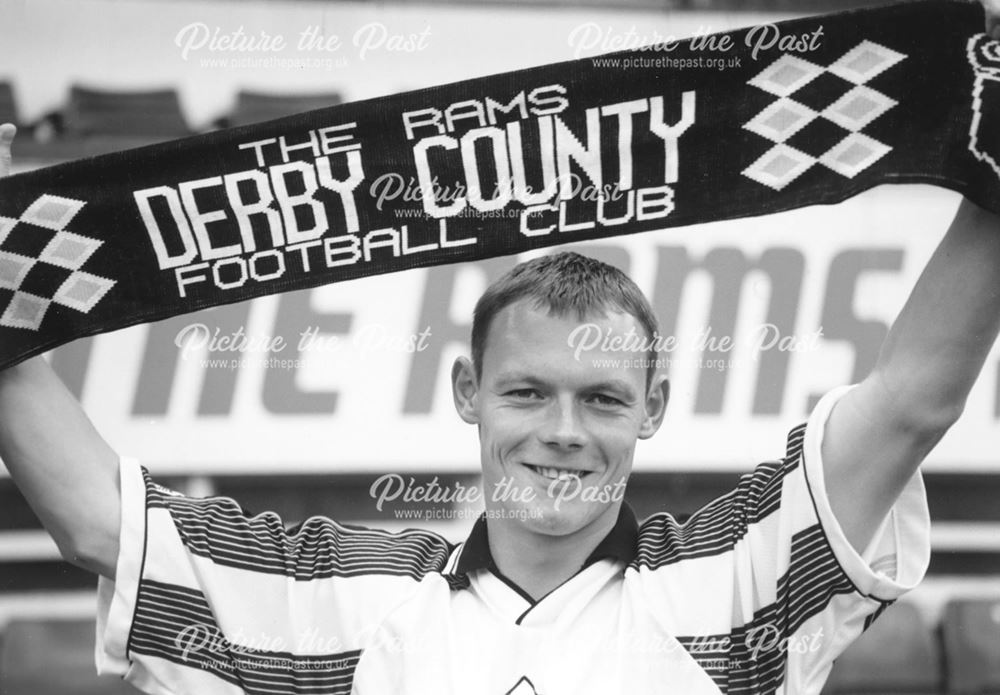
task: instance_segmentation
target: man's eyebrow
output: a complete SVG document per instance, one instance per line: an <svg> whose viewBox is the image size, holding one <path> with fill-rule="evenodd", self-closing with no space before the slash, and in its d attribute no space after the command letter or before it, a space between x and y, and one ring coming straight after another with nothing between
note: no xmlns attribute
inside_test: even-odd
<svg viewBox="0 0 1000 695"><path fill-rule="evenodd" d="M506 371L498 374L496 378L496 383L501 384L507 384L513 382L524 382L534 385L538 385L542 383L542 380L527 373L518 371Z"/></svg>

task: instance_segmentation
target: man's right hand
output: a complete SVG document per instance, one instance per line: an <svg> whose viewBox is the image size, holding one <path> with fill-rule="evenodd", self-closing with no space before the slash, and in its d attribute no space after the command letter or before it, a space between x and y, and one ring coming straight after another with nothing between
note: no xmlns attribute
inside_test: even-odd
<svg viewBox="0 0 1000 695"><path fill-rule="evenodd" d="M0 371L0 456L15 483L54 540L67 561L113 579L117 562L120 519L119 457L96 430L73 395L68 390L40 355ZM11 144L17 129L11 124L0 124L0 177L11 173Z"/></svg>

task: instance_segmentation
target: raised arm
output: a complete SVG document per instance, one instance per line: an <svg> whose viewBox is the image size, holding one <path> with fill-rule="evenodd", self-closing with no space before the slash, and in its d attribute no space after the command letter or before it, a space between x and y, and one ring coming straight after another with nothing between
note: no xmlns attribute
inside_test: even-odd
<svg viewBox="0 0 1000 695"><path fill-rule="evenodd" d="M952 224L927 265L887 337L871 375L839 401L830 415L822 447L826 484L832 508L849 541L859 551L865 547L918 465L962 412L967 397L1000 330L1000 218L964 199Z"/></svg>
<svg viewBox="0 0 1000 695"><path fill-rule="evenodd" d="M118 552L119 507L118 456L97 432L79 404L40 356L0 371L0 456L18 487L55 541L65 560L113 579ZM0 125L0 177L10 173L10 146L16 129L10 124Z"/></svg>

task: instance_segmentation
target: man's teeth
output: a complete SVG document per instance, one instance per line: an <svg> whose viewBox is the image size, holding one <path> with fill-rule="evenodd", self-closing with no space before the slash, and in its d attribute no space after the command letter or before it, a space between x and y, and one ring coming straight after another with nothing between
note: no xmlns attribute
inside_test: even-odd
<svg viewBox="0 0 1000 695"><path fill-rule="evenodd" d="M544 477L555 480L566 481L581 477L581 472L547 467L537 467L536 465L535 470Z"/></svg>

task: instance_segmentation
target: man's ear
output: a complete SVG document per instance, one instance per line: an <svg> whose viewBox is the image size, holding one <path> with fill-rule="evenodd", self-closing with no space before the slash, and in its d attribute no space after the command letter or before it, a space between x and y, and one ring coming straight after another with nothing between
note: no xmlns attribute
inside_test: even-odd
<svg viewBox="0 0 1000 695"><path fill-rule="evenodd" d="M451 377L454 403L458 414L467 424L479 424L479 418L477 405L478 401L478 383L472 361L465 357L460 357L455 360L452 368Z"/></svg>
<svg viewBox="0 0 1000 695"><path fill-rule="evenodd" d="M667 404L669 399L670 387L668 378L664 375L655 376L648 392L646 403L646 415L639 432L639 439L646 439L653 436L661 425L664 418Z"/></svg>

